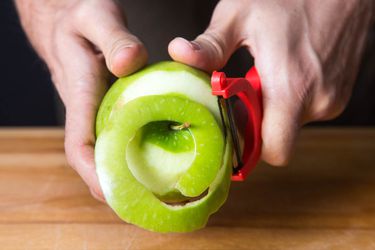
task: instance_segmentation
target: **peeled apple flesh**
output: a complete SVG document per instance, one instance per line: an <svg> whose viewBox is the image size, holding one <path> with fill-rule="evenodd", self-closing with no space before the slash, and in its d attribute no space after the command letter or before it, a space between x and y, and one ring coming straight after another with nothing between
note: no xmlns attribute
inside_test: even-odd
<svg viewBox="0 0 375 250"><path fill-rule="evenodd" d="M110 89L104 98L97 115L95 156L97 175L106 200L109 205L122 220L152 231L163 232L188 232L204 227L210 215L218 210L227 197L230 183L232 146L228 137L226 137L216 97L211 94L210 79L208 75L198 70L176 62L162 62L149 66L129 76L118 79Z"/></svg>

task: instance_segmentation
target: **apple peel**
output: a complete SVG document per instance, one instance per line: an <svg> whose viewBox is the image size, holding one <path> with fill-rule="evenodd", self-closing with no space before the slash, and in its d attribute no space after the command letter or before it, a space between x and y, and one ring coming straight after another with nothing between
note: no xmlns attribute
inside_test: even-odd
<svg viewBox="0 0 375 250"><path fill-rule="evenodd" d="M98 112L96 128L97 138L95 149L96 168L100 184L107 202L122 220L149 230L160 232L188 232L204 227L210 215L218 210L227 198L230 182L232 159L232 146L228 137L225 138L216 97L211 95L209 77L205 73L182 64L174 62L162 62L150 66L132 75L119 79L111 88L105 97Z"/></svg>

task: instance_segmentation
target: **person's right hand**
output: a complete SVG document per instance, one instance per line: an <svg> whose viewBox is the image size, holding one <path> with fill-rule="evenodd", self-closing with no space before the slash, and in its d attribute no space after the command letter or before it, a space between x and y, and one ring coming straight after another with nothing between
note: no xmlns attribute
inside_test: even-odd
<svg viewBox="0 0 375 250"><path fill-rule="evenodd" d="M98 107L107 87L109 71L118 77L126 75L142 67L147 62L147 53L143 45L134 35L130 34L125 25L125 17L120 7L112 0L92 0L88 1L72 0L42 0L38 1L22 0L16 0L17 7L24 30L37 52L46 63L50 71L52 78L66 108L65 143L65 150L69 164L77 171L89 187L93 196L100 200L104 200L96 175L94 158L95 128L95 118Z"/></svg>
<svg viewBox="0 0 375 250"><path fill-rule="evenodd" d="M262 126L262 159L271 165L282 166L287 164L293 151L300 127L309 122L333 119L343 111L350 97L355 80L368 30L375 15L375 2L371 0L270 0L221 0L215 9L209 27L192 42L182 38L173 39L169 45L169 53L174 60L211 72L222 68L234 51L241 47L246 47L252 56L262 82L263 107L264 111Z"/></svg>

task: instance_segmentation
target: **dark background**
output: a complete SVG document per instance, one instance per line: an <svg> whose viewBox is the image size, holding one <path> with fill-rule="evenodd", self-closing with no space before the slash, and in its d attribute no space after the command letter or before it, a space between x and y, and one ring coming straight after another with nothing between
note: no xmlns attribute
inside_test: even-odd
<svg viewBox="0 0 375 250"><path fill-rule="evenodd" d="M19 23L12 1L8 0L1 0L0 5L0 121L0 126L57 126L63 123L61 104L52 84L47 69L43 63L37 56L27 41ZM321 125L375 125L375 39L373 26L368 38L367 48L364 55L361 67L350 103L342 115L333 121L316 124ZM152 38L153 43L158 43L167 46L167 42L175 36L184 36L191 39L204 30L208 23L210 17L203 13L213 10L214 4L203 1L195 8L199 8L198 14L194 18L200 21L195 23L195 28L184 34L178 26L175 34L160 41L154 41L162 36L147 35L144 31L146 26L153 31L161 27L166 28L162 25L152 27L152 23L143 24L138 22L138 27L131 25L132 12L128 13L130 28L144 41L150 52L151 62L168 59L166 49L161 56L152 56L157 53L149 42ZM238 76L243 74L249 67L250 56L242 49L234 55L224 70L229 75ZM158 2L153 0L155 7L150 6L149 11L154 15ZM132 1L128 1L127 9L138 7L132 5ZM177 1L181 6L188 1ZM249 63L242 63L245 59ZM179 18L179 16L174 17L170 18ZM157 19L158 15L153 17Z"/></svg>

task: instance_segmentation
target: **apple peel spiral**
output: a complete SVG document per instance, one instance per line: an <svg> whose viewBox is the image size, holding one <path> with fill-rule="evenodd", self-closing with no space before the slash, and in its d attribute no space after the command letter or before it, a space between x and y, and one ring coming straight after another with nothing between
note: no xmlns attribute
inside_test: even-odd
<svg viewBox="0 0 375 250"><path fill-rule="evenodd" d="M98 112L96 123L96 133L95 158L97 175L106 200L109 205L122 220L152 231L161 232L186 232L196 230L205 226L210 215L218 210L227 197L230 184L232 147L222 122L216 96L211 96L210 79L208 75L198 70L176 62L162 62L149 66L129 76L118 79L105 96Z"/></svg>

